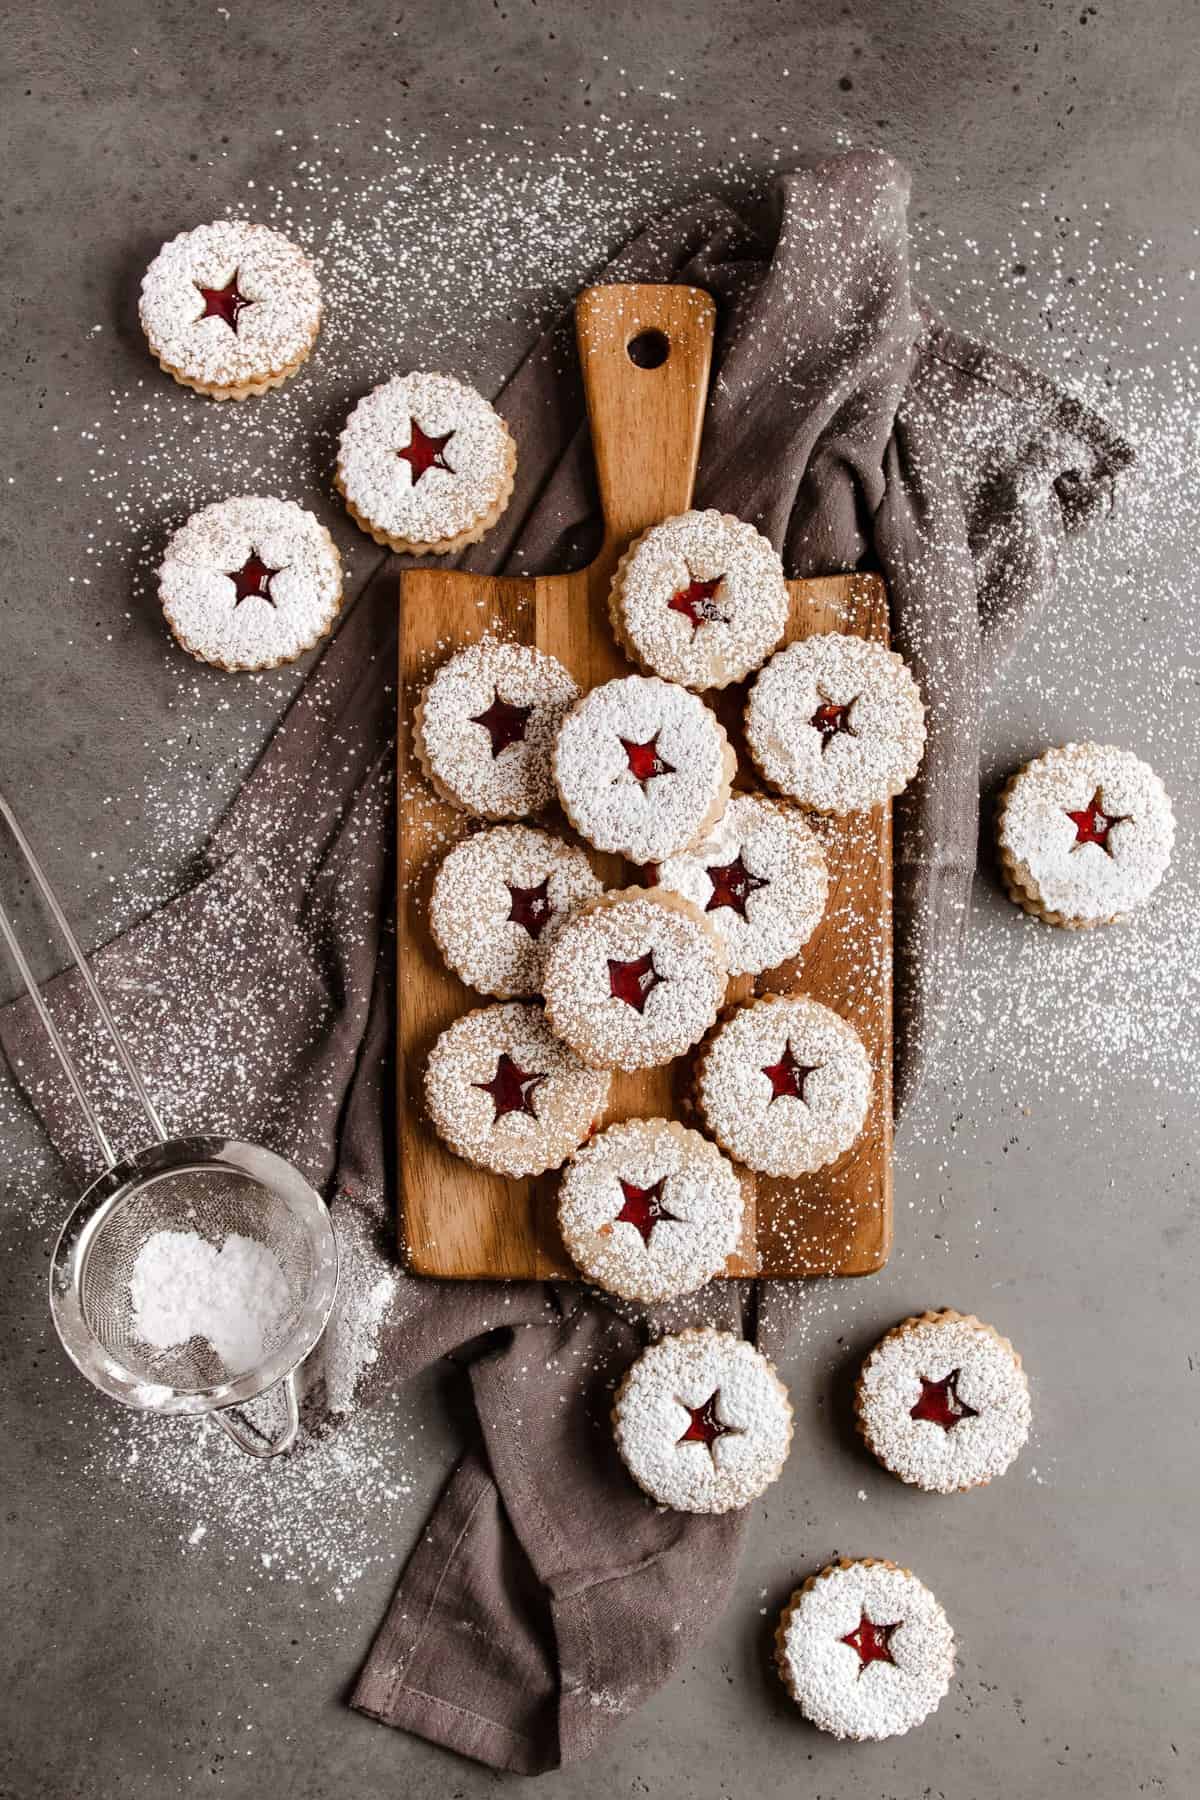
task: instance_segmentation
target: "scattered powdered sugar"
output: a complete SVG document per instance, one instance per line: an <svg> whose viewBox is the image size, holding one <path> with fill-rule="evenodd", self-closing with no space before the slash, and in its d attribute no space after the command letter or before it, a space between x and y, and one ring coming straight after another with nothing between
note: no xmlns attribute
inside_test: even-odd
<svg viewBox="0 0 1200 1800"><path fill-rule="evenodd" d="M434 787L453 803L472 813L491 818L518 817L545 809L554 797L550 749L565 714L580 693L575 681L556 659L530 646L504 641L490 635L450 657L430 680L414 713L414 749Z"/></svg>
<svg viewBox="0 0 1200 1800"><path fill-rule="evenodd" d="M164 363L188 377L212 386L234 386L283 371L305 354L320 325L321 302L315 269L303 251L286 237L264 225L238 220L223 220L182 233L163 247L147 270L141 287L140 318L153 352ZM208 313L202 289L223 290L236 278L236 292L248 304L238 307L235 327L217 313Z"/></svg>
<svg viewBox="0 0 1200 1800"><path fill-rule="evenodd" d="M622 853L637 863L657 862L695 842L724 811L734 770L734 756L722 726L704 702L681 686L653 677L627 676L594 687L566 715L554 747L553 774L561 802L576 830L597 849Z"/></svg>
<svg viewBox="0 0 1200 1800"><path fill-rule="evenodd" d="M847 634L826 632L795 642L773 656L751 687L746 710L746 742L753 759L766 780L816 810L837 814L877 806L904 789L919 767L925 739L924 708L914 680L901 658L878 643ZM827 705L849 709L841 728L828 735L816 727L816 716Z"/></svg>
<svg viewBox="0 0 1200 1800"><path fill-rule="evenodd" d="M607 1101L610 1079L608 1072L584 1066L570 1048L550 1031L541 1008L530 1004L508 1003L473 1010L454 1020L438 1037L429 1055L425 1073L425 1098L432 1123L451 1149L471 1161L513 1177L531 1176L559 1166L593 1128Z"/></svg>
<svg viewBox="0 0 1200 1800"><path fill-rule="evenodd" d="M415 372L383 382L358 402L345 424L338 445L337 476L343 495L365 520L388 536L419 544L435 544L467 532L497 505L512 471L513 443L507 428L488 401L464 383L442 374ZM399 452L411 445L416 426L430 439L445 440L435 462L421 473Z"/></svg>
<svg viewBox="0 0 1200 1800"><path fill-rule="evenodd" d="M1175 830L1173 810L1161 780L1145 762L1124 749L1093 744L1070 744L1050 750L1023 768L1005 788L997 831L1007 877L1040 909L1069 921L1100 923L1126 913L1145 901L1162 880L1170 860ZM1085 842L1072 814L1086 814L1085 827L1094 822L1093 800L1103 811L1103 842Z"/></svg>
<svg viewBox="0 0 1200 1800"><path fill-rule="evenodd" d="M146 1343L161 1351L183 1346L194 1336L204 1337L231 1376L252 1371L277 1344L283 1327L295 1311L295 1301L278 1257L261 1241L239 1233L229 1234L218 1247L193 1231L164 1230L149 1235L140 1248L129 1283L134 1329Z"/></svg>
<svg viewBox="0 0 1200 1800"><path fill-rule="evenodd" d="M679 515L651 528L630 546L614 575L609 606L615 631L634 659L658 675L696 689L718 688L740 679L759 666L780 641L786 625L789 601L780 558L771 543L751 524L712 509ZM686 599L693 584L715 583L714 592L692 596L689 610L670 604L679 595Z"/></svg>
<svg viewBox="0 0 1200 1800"><path fill-rule="evenodd" d="M1008 1342L974 1318L947 1313L906 1321L882 1338L863 1365L857 1391L857 1408L861 1432L880 1462L900 1479L932 1492L949 1493L987 1483L1007 1470L1029 1435L1031 1413L1028 1384L1018 1356ZM963 1414L949 1428L938 1420L911 1416L928 1382L939 1383L952 1379L952 1399Z"/></svg>
<svg viewBox="0 0 1200 1800"><path fill-rule="evenodd" d="M714 1023L725 992L727 969L724 944L705 918L685 900L659 889L617 889L584 906L565 926L551 950L544 973L545 1008L552 1027L588 1064L631 1071L670 1062L698 1041ZM629 984L626 992L619 991L622 978Z"/></svg>
<svg viewBox="0 0 1200 1800"><path fill-rule="evenodd" d="M738 1008L720 1027L706 1047L697 1072L697 1094L705 1120L721 1147L747 1166L769 1175L792 1176L823 1168L854 1143L862 1130L871 1094L870 1062L856 1029L832 1009L803 996L762 996Z"/></svg>
<svg viewBox="0 0 1200 1800"><path fill-rule="evenodd" d="M757 199L771 170L812 147L787 126L746 145L709 140L691 107L639 119L624 103L549 135L521 128L469 130L450 154L407 126L346 120L308 138L264 143L249 207L318 257L331 311L305 376L251 411L191 402L147 362L103 395L78 382L50 394L48 429L87 448L80 476L59 478L80 522L62 563L61 641L115 664L144 639L166 527L215 496L264 488L304 498L327 480L347 404L398 364L448 367L490 390L541 326L632 230L689 196L719 190ZM914 279L949 318L1066 382L1137 445L1139 460L1112 518L1065 541L1056 597L1000 685L985 737L985 788L1035 751L1073 732L1128 744L1164 770L1194 767L1197 755L1195 600L1191 540L1200 497L1196 356L1186 330L1195 288L1160 273L1162 247L1120 233L1104 206L1065 216L1049 194L1025 199L1007 241L965 240L913 207ZM1019 1133L1031 1111L1069 1140L1139 1083L1148 1094L1143 1140L1193 1095L1200 1040L1200 875L1183 855L1154 899L1127 927L1073 937L1015 913L981 875L956 1014L932 1081L900 1133L895 1261L901 1276L996 1250L999 1225L978 1219L979 1136L1010 1114ZM259 1577L258 1548L272 1558L271 1579L305 1580L316 1571L339 1596L372 1560L393 1569L413 1490L403 1468L429 1455L392 1401L354 1416L334 1440L258 1470L217 1432L142 1419L82 1394L73 1421L89 1453L62 1466L63 1483L126 1494L137 1529L180 1536L206 1528L202 1554ZM111 725L127 745L129 797L100 793L68 909L90 918L96 943L192 882L195 854L303 676L296 668L224 683L180 655L150 718L134 693L113 703ZM7 1089L0 1097L6 1146L5 1263L14 1284L27 1282L46 1332L40 1254L13 1255L29 1231L52 1237L69 1198L48 1154L32 1140L24 1105ZM805 1283L791 1354L817 1356L871 1304L877 1283ZM171 1076L177 1114L193 1093L201 1126L227 1107L229 1019L199 1021L202 1039L188 1068ZM346 526L348 576L356 587L379 559L373 546ZM344 1370L370 1366L376 1334L355 1329L346 1313ZM214 150L211 213L233 206L219 148ZM257 1106L256 1082L239 1060L238 1105ZM10 493L34 506L40 495L14 468ZM1174 794L1186 826L1195 810L1183 791ZM377 1290L365 1260L362 1294Z"/></svg>
<svg viewBox="0 0 1200 1800"><path fill-rule="evenodd" d="M314 515L291 501L243 495L214 503L194 514L169 540L158 575L163 611L180 642L197 658L230 670L262 669L293 660L316 643L331 627L342 602L341 560L333 540ZM240 595L235 577L246 569L252 557L264 566L250 592Z"/></svg>
<svg viewBox="0 0 1200 1800"><path fill-rule="evenodd" d="M757 794L734 792L724 814L700 844L658 864L659 886L682 895L701 910L726 943L730 976L770 969L797 953L812 935L825 910L830 883L821 844L798 808Z"/></svg>
<svg viewBox="0 0 1200 1800"><path fill-rule="evenodd" d="M699 1328L659 1339L634 1364L617 1390L614 1406L614 1428L618 1450L634 1479L658 1503L686 1512L722 1513L748 1504L779 1476L788 1452L792 1431L792 1407L771 1363L749 1343L727 1332ZM691 1426L690 1411L709 1408L718 1431L712 1442L682 1440Z"/></svg>
<svg viewBox="0 0 1200 1800"><path fill-rule="evenodd" d="M546 957L568 918L582 904L603 891L583 851L544 832L520 825L496 827L467 836L448 853L435 875L429 906L429 926L447 962L468 986L502 998L540 994Z"/></svg>
<svg viewBox="0 0 1200 1800"><path fill-rule="evenodd" d="M612 1125L585 1144L568 1163L559 1185L558 1216L564 1242L574 1262L589 1279L623 1298L660 1301L691 1293L720 1270L737 1244L743 1216L742 1182L734 1168L708 1140L672 1120L632 1120ZM626 1217L631 1199L653 1202L641 1224Z"/></svg>
<svg viewBox="0 0 1200 1800"><path fill-rule="evenodd" d="M875 1740L904 1734L934 1711L948 1691L955 1660L954 1634L943 1610L929 1589L909 1572L878 1561L867 1559L829 1567L793 1596L782 1616L777 1641L777 1660L784 1683L810 1722L840 1738ZM858 1632L863 1621L889 1629L886 1641L887 1656L864 1662L855 1646L842 1641Z"/></svg>

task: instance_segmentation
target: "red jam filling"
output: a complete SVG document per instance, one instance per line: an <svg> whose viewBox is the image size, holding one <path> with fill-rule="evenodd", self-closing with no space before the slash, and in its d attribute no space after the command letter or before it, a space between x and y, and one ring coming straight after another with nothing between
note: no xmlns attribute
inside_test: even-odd
<svg viewBox="0 0 1200 1800"><path fill-rule="evenodd" d="M501 699L497 691L491 705L482 714L472 716L470 721L483 727L490 734L493 759L497 758L505 749L525 738L528 721L534 710L532 706L515 706Z"/></svg>
<svg viewBox="0 0 1200 1800"><path fill-rule="evenodd" d="M779 1063L762 1067L762 1071L771 1082L773 1090L770 1105L779 1097L793 1097L805 1102L805 1085L809 1076L817 1071L822 1065L807 1066L800 1063L795 1057L789 1042Z"/></svg>
<svg viewBox="0 0 1200 1800"><path fill-rule="evenodd" d="M668 602L668 609L681 613L689 619L694 631L707 622L728 622L713 599L723 577L721 576L709 581L691 580L687 586L674 592Z"/></svg>
<svg viewBox="0 0 1200 1800"><path fill-rule="evenodd" d="M961 1371L955 1370L938 1382L921 1377L922 1393L910 1413L911 1418L935 1423L948 1432L963 1419L978 1416L977 1410L969 1406L958 1397L957 1384Z"/></svg>
<svg viewBox="0 0 1200 1800"><path fill-rule="evenodd" d="M250 597L261 597L274 604L270 589L272 579L282 570L269 567L255 552L251 552L239 570L226 572L235 585L235 607Z"/></svg>
<svg viewBox="0 0 1200 1800"><path fill-rule="evenodd" d="M508 920L524 928L532 939L537 940L555 911L548 894L549 881L548 877L538 885L527 888L506 883L511 899L511 905Z"/></svg>
<svg viewBox="0 0 1200 1800"><path fill-rule="evenodd" d="M548 1078L546 1074L525 1072L505 1053L501 1053L498 1059L495 1073L491 1081L471 1084L491 1096L495 1108L493 1124L508 1113L523 1113L535 1118L534 1093L537 1086Z"/></svg>
<svg viewBox="0 0 1200 1800"><path fill-rule="evenodd" d="M410 419L410 441L407 446L397 451L397 455L410 464L412 485L416 486L425 473L433 469L455 473L444 457L445 447L456 433L452 431L440 437L430 436L424 432L415 419Z"/></svg>
<svg viewBox="0 0 1200 1800"><path fill-rule="evenodd" d="M895 1660L890 1651L890 1638L904 1621L898 1621L888 1624L878 1624L872 1621L863 1612L857 1629L838 1640L855 1650L859 1657L859 1677L870 1664L877 1661L893 1664Z"/></svg>
<svg viewBox="0 0 1200 1800"><path fill-rule="evenodd" d="M640 1233L644 1242L648 1247L655 1225L661 1221L675 1221L676 1217L667 1210L663 1200L663 1192L666 1177L646 1189L620 1178L620 1185L624 1199L623 1206L613 1222L630 1222Z"/></svg>
<svg viewBox="0 0 1200 1800"><path fill-rule="evenodd" d="M689 1424L676 1443L699 1442L711 1449L716 1441L726 1435L741 1435L741 1430L720 1420L717 1414L720 1392L719 1387L699 1408L691 1408L681 1401L689 1415Z"/></svg>
<svg viewBox="0 0 1200 1800"><path fill-rule="evenodd" d="M196 284L204 301L204 311L199 317L220 317L237 334L240 311L255 303L243 295L237 285L237 271L224 288L211 288Z"/></svg>
<svg viewBox="0 0 1200 1800"><path fill-rule="evenodd" d="M747 919L746 902L750 894L769 885L769 879L755 876L747 870L741 852L729 864L707 867L706 871L712 887L712 892L706 906L707 913L725 907L732 909L743 919Z"/></svg>
<svg viewBox="0 0 1200 1800"><path fill-rule="evenodd" d="M674 766L667 763L657 750L657 734L652 739L644 743L636 743L621 737L620 741L625 751L629 769L644 790L649 781L656 777L676 772Z"/></svg>
<svg viewBox="0 0 1200 1800"><path fill-rule="evenodd" d="M652 951L633 961L608 960L608 966L611 996L621 1000L643 1015L650 992L665 979L657 973Z"/></svg>
<svg viewBox="0 0 1200 1800"><path fill-rule="evenodd" d="M811 726L820 732L822 739L822 753L826 750L830 742L839 734L857 736L849 717L856 700L841 705L833 702L822 696L820 704L810 721Z"/></svg>
<svg viewBox="0 0 1200 1800"><path fill-rule="evenodd" d="M1076 842L1072 847L1072 851L1090 843L1098 845L1111 857L1113 853L1108 841L1109 832L1118 823L1126 822L1129 816L1108 815L1102 807L1099 787L1084 811L1067 811L1067 816L1076 827Z"/></svg>

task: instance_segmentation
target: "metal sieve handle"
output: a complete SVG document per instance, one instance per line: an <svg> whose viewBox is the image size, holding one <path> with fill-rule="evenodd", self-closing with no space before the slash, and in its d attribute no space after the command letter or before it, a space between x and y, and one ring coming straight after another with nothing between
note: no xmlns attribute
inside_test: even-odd
<svg viewBox="0 0 1200 1800"><path fill-rule="evenodd" d="M299 1431L299 1401L297 1372L294 1368L277 1386L283 1389L287 1410L286 1424L274 1439L269 1439L250 1432L237 1420L234 1409L218 1410L211 1415L233 1441L243 1452L262 1459L268 1459L284 1452L292 1446Z"/></svg>
<svg viewBox="0 0 1200 1800"><path fill-rule="evenodd" d="M88 968L79 943L49 881L6 798L0 792L0 812L67 945L74 962L127 1075L154 1136L161 1144L169 1141L165 1127L103 995ZM0 903L0 931L82 1113L109 1168L115 1167L119 1159L88 1097L76 1065L49 1012L7 912Z"/></svg>

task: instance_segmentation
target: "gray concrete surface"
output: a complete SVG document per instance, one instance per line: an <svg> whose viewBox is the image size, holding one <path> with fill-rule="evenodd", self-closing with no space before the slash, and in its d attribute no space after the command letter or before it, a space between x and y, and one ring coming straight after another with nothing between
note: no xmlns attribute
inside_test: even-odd
<svg viewBox="0 0 1200 1800"><path fill-rule="evenodd" d="M1200 57L1189 0L734 3L687 0L596 8L523 0L433 6L30 2L8 14L3 103L2 581L0 592L0 778L29 819L86 941L97 942L174 888L302 672L238 684L183 668L155 618L143 571L187 483L147 473L144 447L172 430L135 326L136 276L163 237L296 176L297 145L321 138L320 219L376 172L384 122L436 172L480 123L524 129L532 165L606 119L633 121L664 193L691 191L724 156L760 166L845 139L883 144L912 164L928 290L979 318L992 309L1028 351L1089 379L1104 335L1124 335L1109 384L1180 409L1170 364L1195 336L1194 238ZM676 1682L623 1727L590 1765L542 1780L553 1796L815 1794L831 1799L1185 1796L1197 1790L1195 1294L1194 910L1176 900L1142 930L1148 995L1116 1057L1093 1056L1080 947L1036 945L984 873L975 906L968 1001L940 1077L900 1143L896 1259L871 1283L814 1290L810 1321L786 1362L801 1426L786 1476L756 1511L734 1602ZM1 1795L21 1800L193 1795L484 1795L512 1782L352 1715L343 1698L451 1453L454 1395L439 1378L400 1398L376 1430L373 1485L290 1504L283 1525L315 1541L331 1508L362 1574L263 1546L260 1528L205 1514L194 1490L153 1491L164 1456L66 1369L45 1317L42 1278L66 1188L32 1121L8 1102L0 1225ZM1150 525L1070 564L1057 618L1080 617L1084 642L1050 624L1026 643L989 717L986 781L1047 741L1107 732L1146 742L1181 804L1179 897L1190 893L1197 769L1188 531L1165 532ZM841 1552L887 1554L922 1573L946 1605L964 1646L953 1694L920 1732L882 1747L838 1747L799 1722L767 1667L772 1614L799 1576ZM1022 1348L1036 1384L1036 1439L1014 1472L982 1493L940 1503L899 1487L856 1450L845 1422L849 1371L879 1330L909 1311L947 1302L994 1319ZM546 275L534 247L520 303L481 317L479 268L460 271L475 317L454 321L446 269L426 302L397 241L404 300L390 353L413 364L452 325L462 369L487 388L528 329ZM992 307L987 272L1020 260L1040 280L1060 248L1069 268L1102 215L1107 259L1134 238L1127 276L1069 312L1006 288ZM277 413L290 431L317 432L364 380L349 325L340 354ZM372 559L322 491L317 453L289 490L324 509L360 578ZM195 413L197 483L219 493L229 429ZM594 176L595 249L630 223ZM1031 983L1039 990L1026 1043L1006 1000ZM1138 310L1136 282L1180 301ZM397 1471L397 1493L378 1501L378 1466ZM113 400L144 378L150 408Z"/></svg>

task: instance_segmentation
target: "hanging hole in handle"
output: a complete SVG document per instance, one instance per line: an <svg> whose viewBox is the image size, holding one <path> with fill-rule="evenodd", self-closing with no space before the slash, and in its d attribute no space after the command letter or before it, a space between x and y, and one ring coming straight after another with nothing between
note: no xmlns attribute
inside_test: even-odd
<svg viewBox="0 0 1200 1800"><path fill-rule="evenodd" d="M643 369L655 369L665 363L670 353L671 345L667 334L656 328L648 328L639 332L626 345L627 356L636 366Z"/></svg>

